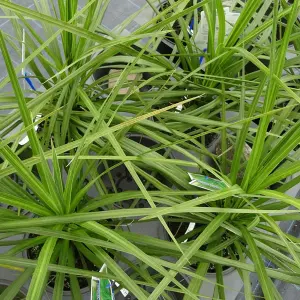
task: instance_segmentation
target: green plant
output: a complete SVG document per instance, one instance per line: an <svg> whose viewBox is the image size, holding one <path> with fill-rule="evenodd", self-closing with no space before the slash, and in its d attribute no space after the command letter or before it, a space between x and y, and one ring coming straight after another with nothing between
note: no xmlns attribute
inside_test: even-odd
<svg viewBox="0 0 300 300"><path fill-rule="evenodd" d="M1 202L34 213L29 217L1 208L1 238L13 237L22 232L38 235L18 241L0 241L0 245L16 245L6 253L0 255L0 264L23 272L6 292L12 299L20 286L33 274L28 294L28 299L39 299L43 294L50 272L56 272L54 291L57 300L62 297L64 279L69 276L73 297L80 295L77 276L115 279L139 299L156 299L174 289L188 299L197 299L203 282L210 266L214 266L217 280L213 297L224 299L228 288L224 283L222 265L236 268L244 284L246 299L253 299L249 274L256 271L265 299L281 299L271 278L299 285L299 239L284 232L277 221L299 220L299 205L297 199L284 193L300 182L298 174L288 181L284 180L299 172L299 133L298 58L285 58L288 53L297 55L299 50L298 15L299 2L248 0L245 4L239 1L236 9L242 13L229 35L225 37L225 20L221 0L195 1L170 1L170 6L130 35L123 38L118 32L109 32L100 24L108 1L90 1L78 13L75 1L61 2L56 15L50 15L52 1L36 1L37 11L30 10L6 1L0 1L0 7L11 17L19 44L22 39L22 29L26 28L27 59L14 69L6 45L21 49L10 36L0 31L0 47L10 76L0 83L1 88L10 81L15 92L11 95L1 94L0 102L7 103L0 109L16 109L12 114L1 116L1 129L0 155L3 161L0 171ZM139 190L122 192L114 188L108 192L98 165L112 181L111 171L121 165L125 166ZM121 230L124 225L158 219L170 236L170 242ZM204 10L210 28L207 53L198 48L194 38L198 31L196 22L193 36L187 34L186 29L193 14L197 19L199 9ZM188 168L223 182L225 189L211 192L188 185ZM33 96L22 91L16 74L27 64L45 89ZM114 62L122 63L119 67L122 71L114 88L102 88L101 83L117 76L113 73L94 82L88 80L101 65ZM179 57L175 62L156 52L159 42L171 34L176 45L171 56ZM119 261L133 267L122 253L129 253L145 264L129 276L119 266ZM205 144L205 136L214 132L221 138L221 154L210 153ZM194 231L178 236L168 229L175 221L182 223L196 222ZM17 258L16 254L40 244L37 260ZM148 147L128 138L131 133L148 137L155 142L155 147ZM30 25L28 18L36 19L44 28L46 40L41 39ZM88 261L98 268L104 263L108 264L109 274L84 269ZM128 81L128 75L149 72L151 78ZM186 288L176 278L177 274L185 274L192 279ZM130 209L121 209L113 204L133 200ZM21 148L17 147L23 133L28 134L29 142ZM139 199L147 199L150 208L136 208ZM252 148L250 158L243 157L245 142ZM171 30L175 19L181 25L181 32ZM277 268L272 269L265 266L263 258L269 259ZM32 152L29 158L21 161L20 157L26 149ZM81 256L83 269L75 265L78 252ZM93 198L87 193L93 186L99 195ZM218 39L214 41L217 16L219 20ZM21 184L12 180L13 173L22 179ZM150 269L158 273L159 283L151 275ZM132 20L133 16L120 25L120 31ZM168 184L158 180L157 173L165 177ZM130 88L125 96L119 93L123 87ZM227 112L238 112L236 117L228 118ZM43 124L37 133L33 129L35 124ZM148 1L149 5L156 11L155 1ZM205 56L205 63L199 64L199 56ZM246 71L250 62L257 68ZM278 38L278 24L284 28ZM141 88L147 85L153 88L144 92ZM138 41L149 38L144 46ZM175 108L184 105L180 114ZM266 67L260 59L269 60ZM166 254L176 260L165 259ZM265 13L272 3L271 12ZM277 184L276 191L269 188ZM295 48L287 48L291 42ZM16 134L12 131L20 125ZM244 177L238 177L242 169ZM214 164L207 162L209 156Z"/></svg>

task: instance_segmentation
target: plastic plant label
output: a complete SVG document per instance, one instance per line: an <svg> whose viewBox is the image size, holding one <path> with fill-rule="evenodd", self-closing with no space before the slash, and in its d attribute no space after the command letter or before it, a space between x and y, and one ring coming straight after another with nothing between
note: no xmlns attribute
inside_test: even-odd
<svg viewBox="0 0 300 300"><path fill-rule="evenodd" d="M29 138L28 135L25 135L23 139L19 142L19 145L23 145L22 146L29 142ZM42 118L42 115L41 114L37 114L36 118L34 119L34 123L35 122ZM37 132L39 126L37 125L34 126L34 131Z"/></svg>
<svg viewBox="0 0 300 300"><path fill-rule="evenodd" d="M100 298L100 282L99 278L93 277L92 276L91 283L91 300L99 300Z"/></svg>
<svg viewBox="0 0 300 300"><path fill-rule="evenodd" d="M111 69L109 73L110 74L114 74L119 76L119 77L114 78L110 78L109 81L109 88L113 88L117 85L119 78L121 76L122 72L121 70L115 69ZM128 84L129 83L135 81L133 80L138 80L141 78L140 74L129 74L127 77ZM124 95L128 93L130 88L128 87L124 87L126 88L120 88L120 91L119 89L118 94Z"/></svg>
<svg viewBox="0 0 300 300"><path fill-rule="evenodd" d="M91 300L115 300L112 287L112 282L108 279L101 279L96 277L92 277L91 282ZM106 264L104 264L101 269L100 272L104 271L102 270L107 270Z"/></svg>
<svg viewBox="0 0 300 300"><path fill-rule="evenodd" d="M231 7L233 3L233 0L223 0L222 3L223 7Z"/></svg>
<svg viewBox="0 0 300 300"><path fill-rule="evenodd" d="M112 285L109 279L101 279L94 277L92 277L91 288L91 300L114 300L114 297L112 289Z"/></svg>
<svg viewBox="0 0 300 300"><path fill-rule="evenodd" d="M191 179L192 180L188 183L190 184L197 187L205 189L210 191L214 191L221 190L227 187L223 182L217 179L212 178L207 176L198 174L188 173Z"/></svg>
<svg viewBox="0 0 300 300"><path fill-rule="evenodd" d="M175 113L178 113L182 111L183 107L183 105L181 104L177 106L176 109Z"/></svg>
<svg viewBox="0 0 300 300"><path fill-rule="evenodd" d="M127 289L123 288L120 290L120 291L122 295L126 298L129 294L129 291ZM115 286L117 287L121 286L120 285L118 282L114 281Z"/></svg>
<svg viewBox="0 0 300 300"><path fill-rule="evenodd" d="M205 13L203 10L201 13L201 17L199 29L195 37L195 42L197 46L201 49L207 48L208 39L209 33L209 29L208 24ZM237 21L240 15L240 13L234 12L230 12L229 7L224 7L225 19L225 36L229 35L234 25ZM219 28L218 16L216 16L215 40L215 45L217 45Z"/></svg>

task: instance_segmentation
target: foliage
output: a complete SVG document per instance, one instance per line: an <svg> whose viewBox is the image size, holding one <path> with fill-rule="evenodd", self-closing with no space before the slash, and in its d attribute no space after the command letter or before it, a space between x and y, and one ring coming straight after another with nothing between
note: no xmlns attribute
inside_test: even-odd
<svg viewBox="0 0 300 300"><path fill-rule="evenodd" d="M66 277L74 299L80 298L80 279L94 276L116 280L139 299L169 298L171 291L184 295L184 299L198 299L200 288L205 280L215 288L214 297L224 299L228 287L224 283L223 267L230 266L237 270L243 282L245 299L253 299L249 274L256 272L266 300L281 299L272 279L277 279L293 284L300 284L299 239L286 233L280 224L300 219L298 199L288 195L288 191L300 182L299 145L300 141L298 75L299 27L298 14L299 2L249 0L232 4L232 10L242 13L230 33L226 35L226 20L221 0L190 1L186 0L169 0L169 6L159 12L156 1L147 1L146 9L152 8L157 15L126 37L120 33L134 19L135 14L112 32L101 25L109 0L90 1L80 10L77 1L34 1L36 10L31 10L8 1L0 0L0 6L12 23L16 39L0 30L0 46L9 76L0 82L0 89L11 83L14 93L0 93L1 110L14 110L8 114L0 114L0 156L1 246L13 245L11 249L0 255L0 266L21 271L20 275L5 292L5 299L13 299L25 282L32 276L27 299L41 299L49 279L55 275L54 298L61 300ZM165 241L152 237L129 232L131 224L158 220L171 238ZM188 185L190 170L218 179L226 185L225 189L211 192ZM207 52L198 48L194 38L200 29L198 16L203 9L209 28ZM7 46L20 52L23 37L25 27L26 54L25 61L14 68ZM35 86L42 87L36 91L23 91L20 73L24 67L30 68ZM115 178L120 166L134 183L134 188L120 192ZM166 39L172 39L175 45L169 56L161 55L157 50ZM122 71L104 75L95 81L91 79L95 71L109 66ZM197 224L191 232L179 234L171 229L177 224L184 226L192 221ZM38 248L36 259L20 258L16 255ZM213 152L210 141L213 136L219 137L220 153ZM32 18L43 27L43 36L39 35L31 25ZM205 275L212 267L216 273L216 283L212 283ZM178 281L178 273L192 278L188 286ZM192 17L194 21L193 36L187 32ZM108 266L109 273L97 272L104 263ZM122 263L135 271L129 274L121 267ZM252 148L250 156L245 156L245 144ZM139 208L140 200L146 200L148 208ZM19 233L29 233L23 240L16 240ZM273 263L274 269L265 266L264 258ZM137 268L124 253L134 256ZM29 142L20 146L25 133ZM143 144L142 139L152 141L151 146ZM199 57L205 57L204 63L199 63ZM181 105L183 109L179 112L176 108ZM133 80L127 79L134 73Z"/></svg>

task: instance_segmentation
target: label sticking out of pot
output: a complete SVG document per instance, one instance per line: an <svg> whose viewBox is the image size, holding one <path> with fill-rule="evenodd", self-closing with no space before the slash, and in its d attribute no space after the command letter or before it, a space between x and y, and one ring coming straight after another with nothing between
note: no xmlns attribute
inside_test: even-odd
<svg viewBox="0 0 300 300"><path fill-rule="evenodd" d="M19 145L23 145L22 146L29 142L29 139L28 135L24 135L24 137L20 142L19 140ZM35 122L42 118L42 114L37 114L36 118L34 119L34 123ZM34 131L36 131L37 133L39 126L37 125L34 126Z"/></svg>
<svg viewBox="0 0 300 300"><path fill-rule="evenodd" d="M115 69L111 69L109 73L110 75L113 74L117 76L109 79L109 83L108 84L109 88L113 89L118 83L119 82L119 78L121 75L122 74L122 70ZM140 80L141 78L141 74L129 74L127 77L127 81L130 85L130 83L136 80ZM129 87L119 88L118 94L122 95L126 95L129 91ZM137 89L136 85L135 88L136 89Z"/></svg>
<svg viewBox="0 0 300 300"><path fill-rule="evenodd" d="M112 286L112 282L108 279L101 279L96 277L92 277L91 282L91 300L114 300L114 295ZM102 272L107 271L107 267L105 263L100 270L100 272Z"/></svg>
<svg viewBox="0 0 300 300"><path fill-rule="evenodd" d="M204 175L188 173L191 179L192 180L188 183L190 184L197 187L205 189L211 191L221 190L225 188L226 188L226 184L221 181L217 179L212 178Z"/></svg>
<svg viewBox="0 0 300 300"><path fill-rule="evenodd" d="M195 37L195 42L197 46L201 49L207 48L207 46L209 35L209 27L204 10L203 12L202 10L201 15L199 29ZM237 21L240 15L240 13L236 12L231 12L229 8L230 7L224 7L225 21L225 38L229 35L232 30L234 25ZM218 18L216 15L215 31L215 35L214 39L215 43L215 47L216 47L218 42L219 24Z"/></svg>
<svg viewBox="0 0 300 300"><path fill-rule="evenodd" d="M101 279L94 277L92 277L91 284L91 300L113 300L114 298L111 281L107 279Z"/></svg>
<svg viewBox="0 0 300 300"><path fill-rule="evenodd" d="M113 280L111 281L108 279L104 279L98 278L93 276L91 280L91 300L114 300L116 299L114 295L114 288L118 288L120 285L119 283ZM129 292L127 289L123 288L122 287L116 297L119 299L118 295L125 299L128 296ZM107 266L105 263L101 268L99 272L107 272Z"/></svg>

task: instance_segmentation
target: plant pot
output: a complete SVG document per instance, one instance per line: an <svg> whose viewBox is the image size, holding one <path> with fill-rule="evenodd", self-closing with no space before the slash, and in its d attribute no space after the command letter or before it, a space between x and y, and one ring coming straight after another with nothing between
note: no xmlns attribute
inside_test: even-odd
<svg viewBox="0 0 300 300"><path fill-rule="evenodd" d="M118 192L131 191L136 191L140 189L132 177L127 168L123 163L110 171L111 174L114 181L114 184ZM155 148L159 144L147 136L136 134L128 134L127 138L144 146L148 148ZM106 175L102 176L103 183L109 192L114 192L112 183L107 173ZM171 184L161 173L157 172L156 179L167 186L171 186ZM145 208L150 207L148 203L144 198L138 201L137 207L141 208ZM152 167L147 165L143 164L142 169L149 174L153 171ZM122 207L126 208L130 207L134 200L129 200L131 201L122 202ZM118 161L107 161L108 167L111 167L119 163ZM100 174L104 172L106 168L101 164L98 169L98 173ZM155 188L151 183L147 188L148 191L155 190ZM162 149L156 152L163 155L166 150ZM146 183L146 179L142 179L143 182ZM172 157L172 154L169 156Z"/></svg>
<svg viewBox="0 0 300 300"><path fill-rule="evenodd" d="M78 281L80 288L82 298L87 300L90 299L90 278L79 278ZM51 272L48 279L48 284L45 289L44 296L47 299L53 299L55 280L56 276L55 272ZM38 245L23 251L23 258L35 260L38 258L42 246ZM68 300L73 299L72 293L70 289L70 282L66 274L64 284L65 288L63 292L63 299ZM94 266L94 264L86 259L86 263L87 263L90 270L98 271L98 267ZM75 262L75 268L82 268L82 264L79 258ZM25 234L25 238L29 239L30 238L35 237L35 235L31 234Z"/></svg>
<svg viewBox="0 0 300 300"><path fill-rule="evenodd" d="M226 299L234 299L238 295L238 291L242 288L243 284L238 272L235 268L228 266L223 266L223 270L222 273L225 286L229 286L233 289L225 289ZM179 238L193 230L201 229L201 225L196 223L188 222L173 222L173 219L172 222L168 222L169 227L176 239L179 239L178 242L185 243L196 239L199 234L193 235L187 238ZM209 283L212 282L217 282L215 266L212 264L210 264L206 277L210 282L203 281L199 293L204 296L210 299L214 296L214 289L213 284ZM207 148L210 152L214 154L218 154L218 149L221 140L219 135L217 136L213 136ZM207 157L206 162L214 167L214 161L209 157ZM227 249L223 249L223 257L229 258L229 255ZM193 264L189 266L189 267L195 270L197 268L197 264ZM206 246L204 246L203 249L205 252ZM222 240L223 236L219 238ZM237 255L235 250L234 253ZM170 237L167 238L170 240ZM227 254L224 252L227 251Z"/></svg>
<svg viewBox="0 0 300 300"><path fill-rule="evenodd" d="M140 190L124 163L118 165L121 161L106 160L107 166L102 163L98 166L98 174L103 174L108 168L112 168L110 171L110 177L107 173L100 177L106 189L108 194L113 194L115 191L113 187L114 185L118 193L125 192L138 191ZM166 238L166 231L160 221L136 222L132 222L132 219L129 219L121 225L122 230L141 234L165 240ZM130 133L125 136L126 138L133 142L140 144L142 146L149 148L154 148L160 145L157 142L147 136L135 133ZM147 200L143 198L138 198L114 203L115 208L124 209L128 209L133 205L137 208L149 208L150 206ZM172 183L166 179L163 173L154 169L151 165L147 165L147 163L138 166L144 171L144 172L150 174L154 171L156 174L152 176L167 186L172 187ZM142 181L146 186L148 191L154 191L158 189L152 184L147 185L147 181L142 177L140 177ZM94 186L88 192L89 197L99 197L98 191ZM124 254L126 258L133 260L137 259L135 257L129 254ZM161 155L165 154L166 149L161 149L156 152ZM124 146L126 155L132 155L129 150L126 150ZM170 158L173 157L172 151L169 155ZM144 152L143 148L140 152ZM128 145L132 147L132 144ZM114 184L111 184L113 180Z"/></svg>
<svg viewBox="0 0 300 300"><path fill-rule="evenodd" d="M113 180L118 192L137 191L140 189L124 164L123 163L110 171ZM122 229L162 239L166 239L166 232L160 221L150 221L148 222L144 222L125 224L122 225ZM147 136L132 133L127 135L127 138L148 148L155 148L159 144ZM122 201L114 205L118 208L125 209L130 208L134 203L137 208L150 208L149 202L145 199L130 199L132 200ZM102 180L109 193L113 193L114 191L112 183L107 173L106 175L102 176ZM171 187L172 185L164 176L163 174L157 171L155 178L167 186ZM157 190L153 184L148 185L145 179L141 178L142 182L146 185L148 191ZM144 164L141 168L149 174L154 171L151 167ZM102 163L98 168L98 173L100 174L106 171ZM111 167L120 162L117 161L107 161L108 167ZM162 155L165 153L166 149L162 149L156 152ZM126 255L129 259L134 260L134 256ZM98 192L93 190L91 193L94 195ZM173 153L170 153L169 157L173 157Z"/></svg>
<svg viewBox="0 0 300 300"><path fill-rule="evenodd" d="M225 293L226 299L235 299L243 285L243 283L238 272L235 268L226 266L223 270L222 274L225 286L229 286L232 288L230 289L225 288ZM199 299L212 299L214 295L214 287L213 283L217 282L215 269L211 265L205 277L210 281L203 281L200 289L199 294L204 297L199 297ZM175 226L170 222L167 223L172 232L175 233L178 231L178 227L179 222ZM187 222L181 230L181 232L186 232L186 229L192 224ZM188 267L194 270L197 266L197 264L194 264Z"/></svg>
<svg viewBox="0 0 300 300"><path fill-rule="evenodd" d="M0 296L5 289L6 288L14 282L3 279L0 279ZM20 300L25 299L27 294L27 291L23 286L18 293L14 298L14 300Z"/></svg>
<svg viewBox="0 0 300 300"><path fill-rule="evenodd" d="M250 74L252 73L260 70L255 64L250 61L245 65L245 74ZM271 60L263 59L259 59L259 60L264 66L269 67L270 61ZM247 50L250 52L251 50L251 48Z"/></svg>
<svg viewBox="0 0 300 300"><path fill-rule="evenodd" d="M5 267L0 266L0 299L4 299L5 300L1 295L5 288L12 284L21 274L21 272ZM13 299L25 299L27 293L28 283L27 283L19 290L17 295L18 296ZM5 238L6 239L1 239L1 242L6 242L18 240L22 240L24 238L24 234L18 234L13 236ZM0 253L1 255L5 255L14 245L8 245L6 246L1 246L0 249ZM18 257L22 257L22 253L16 256Z"/></svg>
<svg viewBox="0 0 300 300"><path fill-rule="evenodd" d="M156 50L161 54L165 55L168 60L170 58L172 53L175 46L175 43L173 38L171 34L167 33L165 37L159 44ZM170 4L168 0L164 0L166 1L161 1L161 3L157 6L157 10L160 12L167 8ZM178 21L175 21L172 27L172 28L178 36L182 30ZM193 36L193 16L189 27L187 28L186 29L188 33L190 38ZM173 61L175 63L179 60L178 56L174 56ZM192 0L188 6L190 6L194 5L194 4ZM182 43L185 47L186 43L183 39ZM182 64L180 62L179 64L179 68L182 68ZM157 17L155 12L153 17ZM199 19L200 17L200 9L199 11ZM187 16L183 16L184 19ZM175 54L176 55L176 51Z"/></svg>
<svg viewBox="0 0 300 300"><path fill-rule="evenodd" d="M299 293L299 287L293 284L289 284L279 280L274 280L274 285L281 295L283 299L293 299L293 296ZM299 238L300 236L300 221L285 221L287 222L276 221L282 231L289 235ZM253 295L255 295L258 299L264 296L259 282L257 274L253 273L250 277ZM286 195L293 197L298 199L300 195L300 182L285 192ZM288 177L284 182L288 182L300 175L300 172ZM236 297L236 300L244 300L243 289L241 289L241 293ZM265 259L264 261L265 265L271 268L275 268L269 260ZM280 184L276 185L273 185L273 189L277 188L282 185ZM293 209L293 207L291 206L286 209ZM272 186L269 188L272 189Z"/></svg>
<svg viewBox="0 0 300 300"><path fill-rule="evenodd" d="M278 41L282 39L284 35L286 28L287 23L288 21L286 17L282 17L280 20L277 24L278 24L276 28L276 41ZM272 13L274 8L274 3L271 3L271 4L265 13L265 16L269 17ZM285 3L289 6L291 6L294 2L294 0L289 0ZM290 40L289 45L293 45L293 41L291 41ZM298 14L297 21L299 21L299 16Z"/></svg>
<svg viewBox="0 0 300 300"><path fill-rule="evenodd" d="M199 223L189 222L183 222L179 221L177 222L173 222L177 220L174 217L174 221L170 221L169 220L168 225L172 233L177 240L182 243L190 242L196 239L199 235L202 230L201 231L201 226ZM208 270L208 275L210 275L215 276L216 272L215 267L212 263ZM234 268L224 266L223 270L224 274L228 274L234 270ZM227 249L223 249L223 257L225 257L229 258L229 253ZM221 241L225 241L226 239L226 235L224 234L221 238L220 236ZM191 268L196 269L198 264L194 264L190 266ZM203 250L205 250L207 246L202 246ZM193 231L195 231L195 234L192 234ZM237 255L236 251L234 249L235 254ZM187 235L186 237L184 236Z"/></svg>
<svg viewBox="0 0 300 300"><path fill-rule="evenodd" d="M115 300L138 300L135 296L125 289L121 290L122 291L117 291L119 286L118 283L114 282L113 288L115 291ZM189 281L189 277L185 275L181 274L177 274L176 278L184 287L188 287ZM170 298L172 300L181 300L184 298L184 294L170 291L167 292L167 294ZM154 270L149 270L150 275L158 282L163 279L160 274L157 278L158 273ZM137 274L133 274L133 273L132 269L127 269L126 272L129 276L137 280L144 280ZM153 288L144 286L140 287L150 294L153 290ZM162 296L161 296L157 300L162 300L166 298ZM173 283L172 287L177 287Z"/></svg>
<svg viewBox="0 0 300 300"><path fill-rule="evenodd" d="M90 288L88 287L84 288L81 288L80 290L82 299L87 300L91 299L90 298ZM45 291L45 298L48 299L53 299L54 289L50 287L47 287ZM70 300L74 299L73 295L72 295L71 291L64 291L63 294L63 299L66 300Z"/></svg>
<svg viewBox="0 0 300 300"><path fill-rule="evenodd" d="M168 59L170 58L173 51L174 45L168 41L169 40L163 39L159 44L157 48L156 49L157 52L164 55ZM178 56L174 56L173 62L176 63L179 59L179 57ZM181 64L180 63L179 67L182 68Z"/></svg>
<svg viewBox="0 0 300 300"><path fill-rule="evenodd" d="M168 0L164 0L166 1L161 1L161 3L157 6L157 10L160 12L161 12L170 6L170 4ZM166 44L173 48L175 44L172 36L169 32L164 40L164 41ZM176 20L173 24L172 28L175 32L178 36L179 35L182 29L178 21ZM192 37L193 33L193 17L191 18L190 27L189 25L186 29L189 35L189 37ZM189 4L185 7L193 6L194 4L192 0L191 0ZM198 10L198 16L200 19L200 10ZM185 20L187 16L183 16L183 17ZM156 13L154 13L154 18L156 15Z"/></svg>

